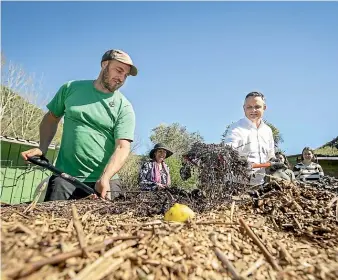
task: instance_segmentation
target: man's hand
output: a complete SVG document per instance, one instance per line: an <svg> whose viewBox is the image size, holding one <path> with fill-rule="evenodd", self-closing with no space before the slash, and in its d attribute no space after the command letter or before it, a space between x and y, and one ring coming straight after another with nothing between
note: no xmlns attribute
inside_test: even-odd
<svg viewBox="0 0 338 280"><path fill-rule="evenodd" d="M274 172L280 169L286 169L287 167L284 163L277 161L271 161L271 165L270 169L273 173Z"/></svg>
<svg viewBox="0 0 338 280"><path fill-rule="evenodd" d="M26 161L27 161L29 157L38 156L44 155L43 154L43 153L40 148L35 148L28 150L21 153L22 158Z"/></svg>
<svg viewBox="0 0 338 280"><path fill-rule="evenodd" d="M99 193L100 193L102 198L106 198L107 192L110 191L110 180L105 178L106 177L102 177L96 182L95 186L95 190Z"/></svg>

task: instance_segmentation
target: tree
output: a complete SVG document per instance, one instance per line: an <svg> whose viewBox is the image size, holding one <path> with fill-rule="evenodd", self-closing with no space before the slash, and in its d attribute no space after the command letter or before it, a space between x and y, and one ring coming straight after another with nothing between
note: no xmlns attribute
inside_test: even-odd
<svg viewBox="0 0 338 280"><path fill-rule="evenodd" d="M134 137L134 141L131 144L131 153L136 153L136 152L142 145L142 141L140 136L139 135L135 135Z"/></svg>
<svg viewBox="0 0 338 280"><path fill-rule="evenodd" d="M10 62L8 65L5 65L5 61L2 56L1 93L1 105L0 109L1 135L11 136L11 137L39 141L39 125L45 112L40 108L45 105L47 100L43 100L39 94L39 84L33 75L28 74L19 66ZM60 142L62 127L61 123L54 139L56 143Z"/></svg>
<svg viewBox="0 0 338 280"><path fill-rule="evenodd" d="M269 122L265 120L263 121L271 128L273 135L276 152L280 150L279 145L284 142L284 141L280 132L279 129ZM230 128L233 123L233 121L231 124L227 125L225 130L223 134L221 136L221 141L224 142L227 134L229 133Z"/></svg>
<svg viewBox="0 0 338 280"><path fill-rule="evenodd" d="M336 137L332 140L326 143L320 147L318 148L323 148L327 147L334 148L338 149L338 136Z"/></svg>
<svg viewBox="0 0 338 280"><path fill-rule="evenodd" d="M204 141L203 137L197 131L192 133L188 131L186 127L181 125L178 123L174 123L170 125L165 124L161 124L153 129L150 138L153 144L160 143L164 144L174 152L173 156L172 156L165 160L170 169L171 181L172 186L187 188L192 188L196 187L197 177L195 174L187 181L183 181L180 176L181 160L181 155L189 151L194 143L200 142Z"/></svg>
<svg viewBox="0 0 338 280"><path fill-rule="evenodd" d="M189 150L194 143L198 142L202 142L204 141L203 137L197 132L189 133L186 128L178 123L174 123L170 125L161 124L153 129L151 134L150 139L154 144L158 143L162 143L169 147L177 156L181 155Z"/></svg>
<svg viewBox="0 0 338 280"><path fill-rule="evenodd" d="M225 130L221 136L221 142L224 142L228 133L229 133L230 128L233 123L232 121L232 123L227 125Z"/></svg>
<svg viewBox="0 0 338 280"><path fill-rule="evenodd" d="M279 145L284 142L284 141L280 132L278 128L276 127L271 123L265 120L263 121L271 128L273 135L275 147L276 150L280 150Z"/></svg>

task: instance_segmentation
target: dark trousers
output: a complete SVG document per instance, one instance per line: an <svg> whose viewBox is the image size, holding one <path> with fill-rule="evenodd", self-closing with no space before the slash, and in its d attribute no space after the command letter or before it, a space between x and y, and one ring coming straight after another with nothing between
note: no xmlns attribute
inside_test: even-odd
<svg viewBox="0 0 338 280"><path fill-rule="evenodd" d="M76 199L80 199L89 196L89 194L81 189L73 185L73 184L58 176L52 175L49 181L46 193L45 200L43 201L65 200ZM118 197L122 189L121 186L121 182L118 178L110 181L111 198ZM94 189L96 182L84 182L85 184Z"/></svg>

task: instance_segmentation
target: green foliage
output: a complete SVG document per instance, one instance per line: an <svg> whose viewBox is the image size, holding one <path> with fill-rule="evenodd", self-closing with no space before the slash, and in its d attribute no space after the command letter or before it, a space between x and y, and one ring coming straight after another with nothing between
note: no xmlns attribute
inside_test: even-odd
<svg viewBox="0 0 338 280"><path fill-rule="evenodd" d="M338 149L338 136L336 137L332 140L326 143L320 147L318 148L325 148L327 147L334 148Z"/></svg>
<svg viewBox="0 0 338 280"><path fill-rule="evenodd" d="M271 128L273 135L275 146L276 150L279 150L279 145L284 142L283 138L278 128L276 127L271 123L265 120L263 121Z"/></svg>
<svg viewBox="0 0 338 280"><path fill-rule="evenodd" d="M227 134L228 134L231 126L234 122L230 123L232 124L227 125L225 130L221 136L221 142L224 142L226 138Z"/></svg>
<svg viewBox="0 0 338 280"><path fill-rule="evenodd" d="M329 156L338 156L338 136L332 140L326 143L317 149L315 150L315 154Z"/></svg>
<svg viewBox="0 0 338 280"><path fill-rule="evenodd" d="M119 174L120 178L125 189L129 190L138 189L138 178L141 165L142 157L134 154L130 154L125 164L118 174Z"/></svg>
<svg viewBox="0 0 338 280"><path fill-rule="evenodd" d="M44 112L29 102L19 95L15 93L10 89L1 85L2 112L1 117L1 134L7 136L16 137L38 141L39 139L39 129L38 131L39 124L44 114Z"/></svg>
<svg viewBox="0 0 338 280"><path fill-rule="evenodd" d="M338 148L334 147L331 147L327 146L325 147L319 148L314 151L315 153L315 154L319 155L330 156L338 156Z"/></svg>
<svg viewBox="0 0 338 280"><path fill-rule="evenodd" d="M20 77L16 79L23 79L20 89L22 93L16 92L15 88L17 85L13 83L8 86L1 84L0 90L1 100L1 106L0 115L1 127L0 134L2 135L29 140L39 141L39 126L45 112L35 104L38 97L31 85L31 81L25 81L24 77ZM60 143L62 132L62 124L60 123L55 137L53 142L56 144ZM19 75L14 70L11 76ZM5 78L2 83L6 80Z"/></svg>
<svg viewBox="0 0 338 280"><path fill-rule="evenodd" d="M153 129L151 134L150 139L154 144L158 143L162 143L169 147L176 155L181 155L189 150L192 145L197 142L202 142L204 141L203 137L197 132L189 133L186 128L178 123L174 123L170 125L161 124Z"/></svg>
<svg viewBox="0 0 338 280"><path fill-rule="evenodd" d="M154 144L159 143L163 143L174 152L174 155L165 160L170 169L171 181L171 185L175 187L181 187L189 189L195 187L197 182L197 176L193 174L193 176L188 181L183 181L180 176L181 160L180 156L190 150L191 146L195 143L204 141L203 137L197 132L188 132L186 127L178 123L174 123L170 125L161 124L153 129L151 134L150 139Z"/></svg>
<svg viewBox="0 0 338 280"><path fill-rule="evenodd" d="M191 175L193 176L186 181L183 181L180 176L181 160L175 156L172 156L165 160L166 164L169 166L171 178L171 185L174 187L181 187L186 189L190 189L195 188L195 187L197 183L197 176L194 174Z"/></svg>

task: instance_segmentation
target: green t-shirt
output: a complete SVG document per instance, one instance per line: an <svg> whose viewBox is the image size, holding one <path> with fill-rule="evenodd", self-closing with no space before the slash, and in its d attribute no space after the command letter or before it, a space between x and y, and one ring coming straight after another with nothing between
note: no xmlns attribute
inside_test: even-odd
<svg viewBox="0 0 338 280"><path fill-rule="evenodd" d="M62 86L47 107L55 116L59 117L64 116L64 122L62 139L60 149L56 163L56 167L65 172L85 182L94 182L99 179L110 158L115 150L115 139L124 139L133 140L135 127L135 114L131 104L118 90L111 94L104 93L96 90L92 80L86 80L84 81L72 81ZM116 174L113 179L119 178Z"/></svg>

